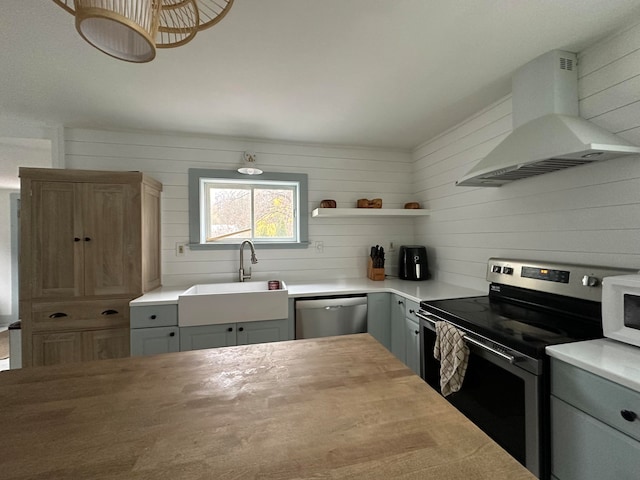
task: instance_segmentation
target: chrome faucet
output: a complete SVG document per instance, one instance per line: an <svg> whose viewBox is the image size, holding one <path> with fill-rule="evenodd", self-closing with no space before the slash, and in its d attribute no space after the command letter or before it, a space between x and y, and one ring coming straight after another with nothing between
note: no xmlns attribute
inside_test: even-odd
<svg viewBox="0 0 640 480"><path fill-rule="evenodd" d="M248 244L251 250L251 264L255 264L259 262L256 256L253 242L250 240L246 240L241 243L240 249L240 257L239 280L240 282L244 282L247 279L251 279L251 267L249 267L249 273L245 275L244 264L244 258L243 254L245 245Z"/></svg>

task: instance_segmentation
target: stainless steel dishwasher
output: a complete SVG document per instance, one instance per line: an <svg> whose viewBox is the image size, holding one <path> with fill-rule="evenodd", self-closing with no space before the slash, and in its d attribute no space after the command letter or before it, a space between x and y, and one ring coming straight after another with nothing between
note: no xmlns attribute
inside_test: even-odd
<svg viewBox="0 0 640 480"><path fill-rule="evenodd" d="M296 311L295 320L295 338L299 339L331 336L358 333L363 333L367 331L367 295L347 296L317 297L296 299L295 304Z"/></svg>

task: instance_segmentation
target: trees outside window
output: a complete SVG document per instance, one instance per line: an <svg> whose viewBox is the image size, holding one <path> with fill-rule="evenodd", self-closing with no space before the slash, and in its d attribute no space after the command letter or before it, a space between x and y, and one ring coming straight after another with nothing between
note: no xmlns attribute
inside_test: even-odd
<svg viewBox="0 0 640 480"><path fill-rule="evenodd" d="M306 248L308 243L307 176L303 174L290 174L276 173L260 175L260 178L250 178L232 171L189 169L189 193L190 249L232 248L246 239L270 248Z"/></svg>

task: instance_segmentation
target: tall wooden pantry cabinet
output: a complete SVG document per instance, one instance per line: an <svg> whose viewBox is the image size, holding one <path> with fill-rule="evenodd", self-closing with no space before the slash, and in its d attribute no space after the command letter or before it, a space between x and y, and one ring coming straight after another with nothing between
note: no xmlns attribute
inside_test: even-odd
<svg viewBox="0 0 640 480"><path fill-rule="evenodd" d="M19 259L20 311L22 330L23 366L39 366L98 359L129 356L129 301L160 285L160 193L163 185L139 172L111 172L55 169L21 168L20 253Z"/></svg>

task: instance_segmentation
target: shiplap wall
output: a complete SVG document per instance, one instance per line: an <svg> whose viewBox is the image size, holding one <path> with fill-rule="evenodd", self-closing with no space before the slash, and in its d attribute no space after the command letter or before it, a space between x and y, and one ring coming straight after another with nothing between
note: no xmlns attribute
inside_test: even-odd
<svg viewBox="0 0 640 480"><path fill-rule="evenodd" d="M511 132L511 97L508 96L414 150L414 189L420 201L432 211L431 217L416 221L416 240L428 245L431 265L437 278L472 287L486 289L485 273L487 258L496 256L640 268L640 157L632 157L587 165L517 181L498 188L456 187L454 183ZM604 40L578 55L580 115L640 146L640 23Z"/></svg>
<svg viewBox="0 0 640 480"><path fill-rule="evenodd" d="M189 168L237 169L244 151L255 151L260 168L272 172L307 173L309 180L309 214L324 199L335 199L340 207L354 207L358 198L383 198L383 208L402 208L404 203L413 199L410 191L412 167L411 153L384 150L248 141L250 140L78 129L65 129L66 168L102 170L140 170L163 182L162 209L163 285L183 285L200 282L236 281L239 264L238 251L187 251L186 256L178 257L175 253L176 243L188 241L187 177ZM257 250L259 263L253 266L253 279L281 278L285 280L366 277L366 261L371 245L382 245L412 243L414 236L414 221L406 218L309 218L310 248L304 249ZM323 253L315 249L315 242L323 242ZM387 263L388 267L395 267L392 257ZM388 268L391 274L398 269Z"/></svg>

